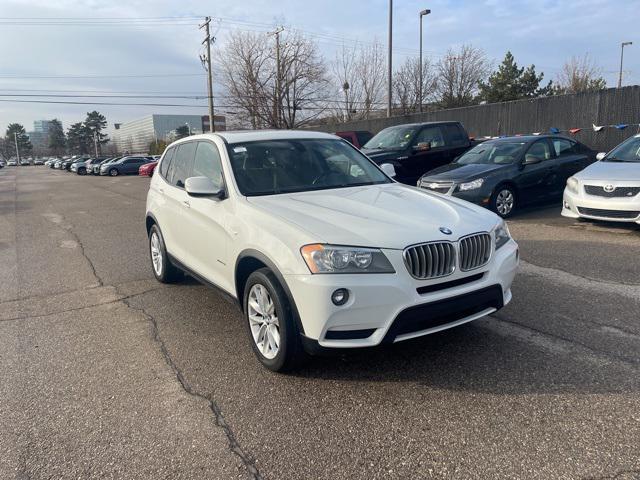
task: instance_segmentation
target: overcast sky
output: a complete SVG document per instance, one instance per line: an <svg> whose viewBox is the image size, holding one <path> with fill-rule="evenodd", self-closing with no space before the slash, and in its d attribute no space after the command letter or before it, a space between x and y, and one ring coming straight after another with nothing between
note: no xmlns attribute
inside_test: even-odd
<svg viewBox="0 0 640 480"><path fill-rule="evenodd" d="M290 0L142 1L0 0L0 99L43 100L36 97L8 97L7 94L34 95L48 93L64 95L82 92L136 94L206 94L206 85L199 59L202 35L194 18L177 24L175 19L149 24L126 25L119 21L109 24L92 25L90 19L126 18L128 22L153 17L203 17L207 15L222 19L213 23L217 39L213 58L231 30L238 29L263 31L278 24L308 32L317 42L326 59L333 59L342 42L351 45L357 40L371 42L375 37L386 44L388 0L319 0L314 2ZM640 40L637 33L639 0L396 0L394 7L394 64L398 65L409 55L418 55L418 11L429 7L433 13L425 19L424 52L435 61L449 48L468 42L484 50L496 66L510 49L520 65L535 64L548 80L555 78L565 59L588 53L601 69L610 87L616 85L621 41L633 41L635 45L625 48L625 84L640 84ZM34 120L60 118L66 129L71 123L83 120L87 111L97 109L106 115L110 126L151 113L206 114L206 108L12 103L0 101L0 135L10 122L20 122L30 131ZM156 99L111 99L96 100L110 102L205 104L206 100ZM54 19L87 17L85 25L57 25L37 20L44 17ZM90 98L58 98L50 100L92 102Z"/></svg>

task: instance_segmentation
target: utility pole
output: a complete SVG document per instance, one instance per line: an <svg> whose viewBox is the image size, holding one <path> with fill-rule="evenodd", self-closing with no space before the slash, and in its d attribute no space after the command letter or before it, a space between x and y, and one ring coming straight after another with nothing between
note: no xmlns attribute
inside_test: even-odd
<svg viewBox="0 0 640 480"><path fill-rule="evenodd" d="M280 34L284 31L284 27L281 26L272 32L269 32L268 35L274 35L276 39L276 87L274 107L274 113L276 125L276 128L280 128L280 110L281 104L280 93L281 85L280 52Z"/></svg>
<svg viewBox="0 0 640 480"><path fill-rule="evenodd" d="M94 131L94 140L95 156L97 159L98 155L98 132L96 131Z"/></svg>
<svg viewBox="0 0 640 480"><path fill-rule="evenodd" d="M392 39L393 17L393 0L389 0L388 28L388 57L387 61L388 65L387 93L387 117L391 117L392 101Z"/></svg>
<svg viewBox="0 0 640 480"><path fill-rule="evenodd" d="M621 49L620 66L618 84L618 88L622 88L623 68L623 64L624 48L625 46L632 45L633 42L629 41L630 42L622 42L621 45Z"/></svg>
<svg viewBox="0 0 640 480"><path fill-rule="evenodd" d="M205 69L208 73L207 79L208 91L208 106L209 112L210 132L215 132L213 96L211 59L211 48L210 50L211 43L210 28L209 26L212 18L207 16L204 23L198 27L201 29L205 28L206 36L202 44L206 44L206 59L201 56L201 60Z"/></svg>
<svg viewBox="0 0 640 480"><path fill-rule="evenodd" d="M16 151L17 161L17 165L21 165L20 161L19 144L18 146L17 132L14 132L14 136Z"/></svg>
<svg viewBox="0 0 640 480"><path fill-rule="evenodd" d="M419 112L422 113L423 93L423 30L423 23L422 18L427 15L431 13L432 10L427 9L420 11L420 34L419 57Z"/></svg>

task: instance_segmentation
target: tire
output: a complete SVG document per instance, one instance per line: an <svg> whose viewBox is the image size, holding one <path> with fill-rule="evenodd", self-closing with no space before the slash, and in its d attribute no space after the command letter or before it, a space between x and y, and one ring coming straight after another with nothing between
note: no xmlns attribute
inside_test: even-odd
<svg viewBox="0 0 640 480"><path fill-rule="evenodd" d="M266 368L275 372L283 372L292 370L299 366L305 358L300 335L289 300L285 292L274 273L266 267L252 273L246 281L243 300L245 323L251 345L255 355ZM262 297L262 302L257 301Z"/></svg>
<svg viewBox="0 0 640 480"><path fill-rule="evenodd" d="M79 174L77 175L86 175L87 173L87 172L86 168L80 168L82 169L78 169L77 173Z"/></svg>
<svg viewBox="0 0 640 480"><path fill-rule="evenodd" d="M110 169L108 173L109 173L110 176L114 177L119 175L119 171L115 168L111 168L113 169Z"/></svg>
<svg viewBox="0 0 640 480"><path fill-rule="evenodd" d="M509 185L500 185L495 190L490 199L490 206L492 210L502 218L507 218L511 216L515 210L517 205L517 197L514 188Z"/></svg>
<svg viewBox="0 0 640 480"><path fill-rule="evenodd" d="M179 281L183 278L183 272L172 264L168 257L163 237L159 228L154 223L149 232L149 248L152 270L156 279L162 283L175 283Z"/></svg>

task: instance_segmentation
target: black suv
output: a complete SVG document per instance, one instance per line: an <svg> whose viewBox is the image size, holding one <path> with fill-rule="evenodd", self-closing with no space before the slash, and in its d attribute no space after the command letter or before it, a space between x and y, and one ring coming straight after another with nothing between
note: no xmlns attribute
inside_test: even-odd
<svg viewBox="0 0 640 480"><path fill-rule="evenodd" d="M372 160L380 165L387 163L391 164L395 167L397 181L415 186L418 179L426 172L438 167L449 163L474 145L463 126L458 122L432 122L400 125L387 128L381 131L363 146L362 151Z"/></svg>

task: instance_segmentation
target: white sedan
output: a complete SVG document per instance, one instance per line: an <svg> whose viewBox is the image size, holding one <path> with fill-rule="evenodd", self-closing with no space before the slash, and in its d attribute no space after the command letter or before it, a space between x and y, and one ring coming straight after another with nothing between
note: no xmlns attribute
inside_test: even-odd
<svg viewBox="0 0 640 480"><path fill-rule="evenodd" d="M622 143L607 154L598 154L598 161L567 180L567 184L564 191L562 215L571 218L581 218L621 222L631 222L640 223L640 135L635 135Z"/></svg>
<svg viewBox="0 0 640 480"><path fill-rule="evenodd" d="M184 270L204 282L215 286L237 301L243 314L250 343L261 364L277 372L294 367L304 351L313 353L326 348L366 347L405 340L454 327L495 312L511 300L511 286L518 264L518 248L503 220L490 211L455 198L446 197L394 182L390 164L381 169L349 143L330 134L300 131L261 131L253 132L228 132L191 136L168 146L149 185L146 222L153 273L160 282L177 281Z"/></svg>

